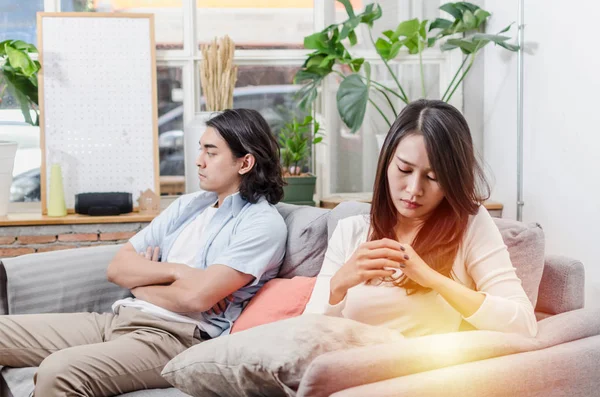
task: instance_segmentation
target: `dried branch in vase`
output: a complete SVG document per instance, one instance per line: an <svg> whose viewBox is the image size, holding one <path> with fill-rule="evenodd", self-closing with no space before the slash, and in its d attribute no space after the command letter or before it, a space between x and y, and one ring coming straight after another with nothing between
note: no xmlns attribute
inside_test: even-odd
<svg viewBox="0 0 600 397"><path fill-rule="evenodd" d="M235 46L233 41L227 35L219 39L215 38L211 44L201 46L202 58L200 74L202 90L205 98L206 111L219 111L233 107L233 91L237 78L237 73L238 67L233 64Z"/></svg>

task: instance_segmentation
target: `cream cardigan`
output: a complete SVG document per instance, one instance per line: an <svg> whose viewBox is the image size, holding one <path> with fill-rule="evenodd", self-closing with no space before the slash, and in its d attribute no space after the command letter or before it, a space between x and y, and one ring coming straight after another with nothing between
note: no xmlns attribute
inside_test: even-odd
<svg viewBox="0 0 600 397"><path fill-rule="evenodd" d="M368 215L358 215L340 220L330 239L322 268L319 274L312 294L304 313L318 313L349 318L366 324L383 326L398 330L408 337L457 331L463 318L477 329L517 333L534 337L537 332L537 324L532 305L522 287L499 231L486 209L481 205L477 214L470 217L463 241L459 248L451 273L453 279L474 290L483 292L486 296L482 306L472 316L464 318L435 291L407 295L405 289L396 287L390 282L364 283L351 288L343 300L334 306L329 305L330 281L335 272L345 263L362 243L366 242L370 224Z"/></svg>

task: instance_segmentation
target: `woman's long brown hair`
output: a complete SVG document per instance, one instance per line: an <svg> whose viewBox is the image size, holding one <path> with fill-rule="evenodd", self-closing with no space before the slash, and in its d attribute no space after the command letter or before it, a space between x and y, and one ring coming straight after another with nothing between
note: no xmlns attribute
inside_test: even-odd
<svg viewBox="0 0 600 397"><path fill-rule="evenodd" d="M480 205L489 198L490 189L483 172L475 157L471 135L466 120L457 109L443 101L422 99L411 103L404 108L388 132L379 158L370 215L371 224L369 236L370 241L386 238L397 240L395 229L398 223L398 213L390 195L387 171L398 145L403 138L415 134L423 136L430 165L445 195L444 199L426 220L411 244L413 248L429 266L441 274L449 277L457 253L465 232L469 216L476 214ZM409 294L428 290L404 275L394 283L406 289Z"/></svg>

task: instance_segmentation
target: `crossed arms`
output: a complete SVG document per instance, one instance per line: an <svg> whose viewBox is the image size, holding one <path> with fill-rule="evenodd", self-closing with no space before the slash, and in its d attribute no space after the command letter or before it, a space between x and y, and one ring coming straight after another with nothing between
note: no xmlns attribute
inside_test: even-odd
<svg viewBox="0 0 600 397"><path fill-rule="evenodd" d="M171 311L181 313L202 312L207 311L236 291L253 281L253 276L234 269L224 264L211 265L206 269L195 269L184 264L164 262L158 262L158 248L150 255L141 256L135 249L132 244L128 242L119 250L107 269L107 276L108 280L122 287L130 289L134 296Z"/></svg>

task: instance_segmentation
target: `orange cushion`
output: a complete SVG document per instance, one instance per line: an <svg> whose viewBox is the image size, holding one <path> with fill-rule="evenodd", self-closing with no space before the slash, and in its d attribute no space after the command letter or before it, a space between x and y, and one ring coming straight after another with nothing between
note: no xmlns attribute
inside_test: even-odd
<svg viewBox="0 0 600 397"><path fill-rule="evenodd" d="M231 333L237 332L257 326L289 318L298 316L302 314L309 299L316 281L316 277L305 277L297 276L290 279L276 278L269 281L264 285L250 301L232 327Z"/></svg>

